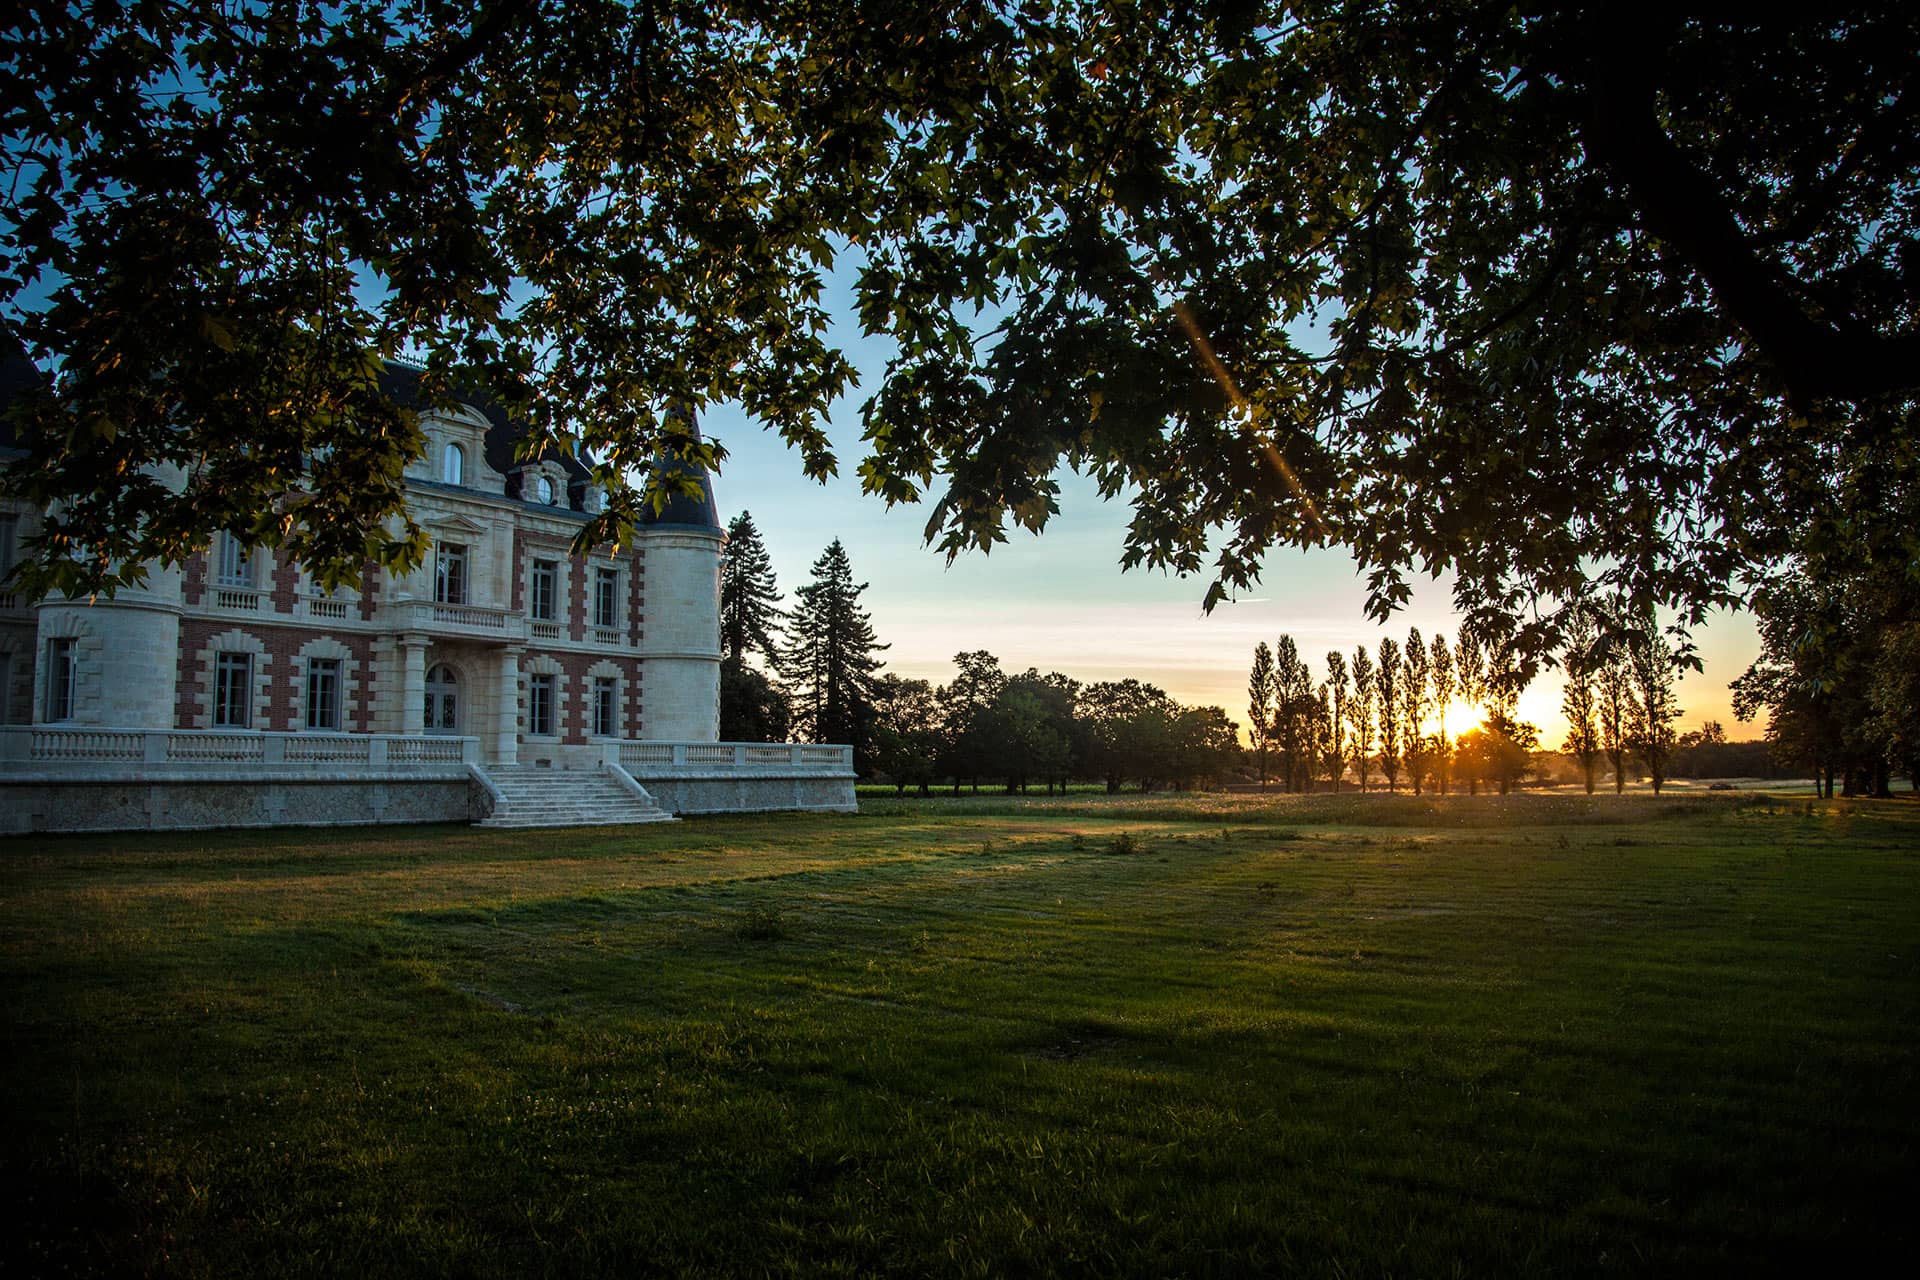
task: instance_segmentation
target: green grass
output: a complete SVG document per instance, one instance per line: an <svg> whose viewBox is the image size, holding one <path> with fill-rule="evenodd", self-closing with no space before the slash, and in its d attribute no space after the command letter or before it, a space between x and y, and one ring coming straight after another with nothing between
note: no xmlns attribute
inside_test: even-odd
<svg viewBox="0 0 1920 1280"><path fill-rule="evenodd" d="M1092 797L869 802L863 815L715 819L642 829L523 834L445 828L11 840L0 846L9 1230L0 1243L0 1273L323 1274L962 1273L1315 1274L1839 1272L1912 1245L1920 1012L1920 805L1736 796L1671 798Z"/></svg>

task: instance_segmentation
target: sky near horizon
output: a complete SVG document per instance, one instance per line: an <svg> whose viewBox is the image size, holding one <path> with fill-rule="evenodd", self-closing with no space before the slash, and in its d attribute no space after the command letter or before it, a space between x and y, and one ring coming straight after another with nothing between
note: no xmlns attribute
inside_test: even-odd
<svg viewBox="0 0 1920 1280"><path fill-rule="evenodd" d="M865 454L858 409L883 370L889 350L851 324L850 272L834 272L825 303L839 319L832 334L861 371L863 386L835 405L830 429L841 473L823 486L805 478L798 455L731 406L707 410L701 428L730 452L714 484L722 521L749 510L772 557L779 589L788 601L808 579L811 563L835 537L843 541L881 643L886 670L943 685L954 676L953 655L982 648L996 655L1005 671L1058 671L1084 682L1138 677L1189 705L1219 705L1243 730L1247 722L1247 678L1255 645L1289 633L1321 679L1328 650L1375 649L1386 634L1403 640L1409 627L1454 638L1458 623L1448 581L1416 580L1412 602L1381 629L1365 617L1365 580L1345 550L1278 551L1268 556L1257 588L1207 614L1200 607L1209 579L1119 568L1130 508L1122 498L1103 502L1092 479L1063 473L1059 512L1038 537L1016 528L989 554L966 552L952 564L922 541L927 504L895 507L861 493L856 468ZM1734 722L1727 686L1758 654L1751 615L1719 615L1695 635L1706 671L1686 673L1678 687L1682 730L1719 719L1734 740L1761 736L1762 726ZM1564 732L1558 673L1548 671L1521 696L1521 718L1541 728L1544 746L1559 747Z"/></svg>

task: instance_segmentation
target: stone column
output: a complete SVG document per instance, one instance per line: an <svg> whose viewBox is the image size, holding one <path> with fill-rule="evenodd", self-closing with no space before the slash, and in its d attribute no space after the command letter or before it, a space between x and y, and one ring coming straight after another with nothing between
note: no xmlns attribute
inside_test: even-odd
<svg viewBox="0 0 1920 1280"><path fill-rule="evenodd" d="M416 736L424 734L425 660L428 637L415 634L403 634L400 639L403 655L400 730L403 735Z"/></svg>
<svg viewBox="0 0 1920 1280"><path fill-rule="evenodd" d="M518 726L519 663L524 650L517 646L509 646L501 651L501 665L497 695L496 734L493 763L507 765L517 764Z"/></svg>

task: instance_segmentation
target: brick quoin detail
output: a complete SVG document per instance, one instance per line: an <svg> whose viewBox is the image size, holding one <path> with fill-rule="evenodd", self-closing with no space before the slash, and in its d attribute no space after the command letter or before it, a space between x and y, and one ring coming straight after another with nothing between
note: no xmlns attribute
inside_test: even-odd
<svg viewBox="0 0 1920 1280"><path fill-rule="evenodd" d="M339 638L349 649L358 665L359 690L352 710L352 730L365 733L372 731L376 689L380 672L374 660L374 643L371 637L357 635Z"/></svg>
<svg viewBox="0 0 1920 1280"><path fill-rule="evenodd" d="M528 580L531 570L531 558L527 540L523 530L516 528L513 533L510 608L516 614L526 613L525 595Z"/></svg>
<svg viewBox="0 0 1920 1280"><path fill-rule="evenodd" d="M588 601L586 597L587 589L587 564L583 557L573 556L568 559L569 580L571 584L569 603L569 636L577 643L585 638Z"/></svg>
<svg viewBox="0 0 1920 1280"><path fill-rule="evenodd" d="M626 705L623 711L621 728L623 737L636 737L641 731L643 719L642 663L636 659L619 659L618 664L624 673L623 692Z"/></svg>
<svg viewBox="0 0 1920 1280"><path fill-rule="evenodd" d="M372 620L378 607L380 592L380 577L375 562L369 560L363 565L361 584L360 616L364 620Z"/></svg>
<svg viewBox="0 0 1920 1280"><path fill-rule="evenodd" d="M198 655L213 635L225 629L217 623L183 619L180 625L178 669L176 684L175 728L191 729L196 727L195 714L205 693L198 664ZM204 556L196 556L201 561L204 580Z"/></svg>
<svg viewBox="0 0 1920 1280"><path fill-rule="evenodd" d="M565 743L575 745L587 743L590 711L591 680L587 674L589 668L601 660L590 654L553 654L564 672L564 679L572 695L565 700L567 705L562 737Z"/></svg>
<svg viewBox="0 0 1920 1280"><path fill-rule="evenodd" d="M645 569L643 553L637 553L628 560L628 589L627 594L629 643L637 643L643 634L644 614Z"/></svg>
<svg viewBox="0 0 1920 1280"><path fill-rule="evenodd" d="M184 566L183 579L183 598L188 605L197 605L203 602L206 592L208 572L208 557L206 552L193 552Z"/></svg>
<svg viewBox="0 0 1920 1280"><path fill-rule="evenodd" d="M299 569L290 559L274 553L270 580L272 584L271 599L276 612L287 615L293 614L298 593Z"/></svg>

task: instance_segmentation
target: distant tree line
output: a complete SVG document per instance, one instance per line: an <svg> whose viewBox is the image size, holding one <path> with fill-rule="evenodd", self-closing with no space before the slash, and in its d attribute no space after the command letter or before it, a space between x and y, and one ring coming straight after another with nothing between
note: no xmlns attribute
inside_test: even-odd
<svg viewBox="0 0 1920 1280"><path fill-rule="evenodd" d="M1415 627L1402 642L1387 636L1373 650L1361 645L1350 656L1336 649L1325 656L1325 678L1317 678L1290 635L1256 646L1248 684L1251 750L1260 786L1271 783L1289 791L1338 790L1349 784L1368 791L1376 774L1392 792L1403 783L1415 793L1488 788L1505 792L1524 776L1539 731L1518 720L1514 707L1527 679L1510 637L1462 634L1454 646L1438 633L1428 642ZM1483 724L1453 737L1446 716L1458 702L1486 708Z"/></svg>
<svg viewBox="0 0 1920 1280"><path fill-rule="evenodd" d="M1232 776L1241 757L1236 727L1221 708L1184 706L1159 689L1136 679L1083 683L1056 672L1006 674L993 654L977 651L955 655L956 676L944 686L888 674L877 683L875 770L903 792L910 787L925 795L936 785L950 786L956 795L963 786L999 785L1011 794L1041 785L1051 792L1074 781L1100 782L1112 793L1131 785L1144 792L1161 788L1186 789L1219 784Z"/></svg>
<svg viewBox="0 0 1920 1280"><path fill-rule="evenodd" d="M729 741L774 741L796 736L812 741L850 743L861 777L884 777L900 789L997 785L1015 793L1040 785L1051 791L1073 781L1099 781L1110 790L1202 787L1231 777L1240 757L1236 727L1219 707L1186 707L1152 685L1133 679L1085 684L1058 673L1004 673L994 655L980 650L955 656L956 676L944 686L881 672L881 652L844 547L837 539L820 555L792 608L784 608L769 558L749 512L731 521L721 569L720 738Z"/></svg>
<svg viewBox="0 0 1920 1280"><path fill-rule="evenodd" d="M1635 609L1617 601L1576 610L1568 626L1562 662L1566 677L1561 709L1569 727L1563 750L1578 763L1587 793L1594 793L1600 761L1608 763L1617 794L1625 788L1630 762L1643 767L1656 795L1672 773L1675 754L1682 742L1674 726L1683 712L1676 701L1676 681L1688 658L1659 625L1651 610Z"/></svg>

